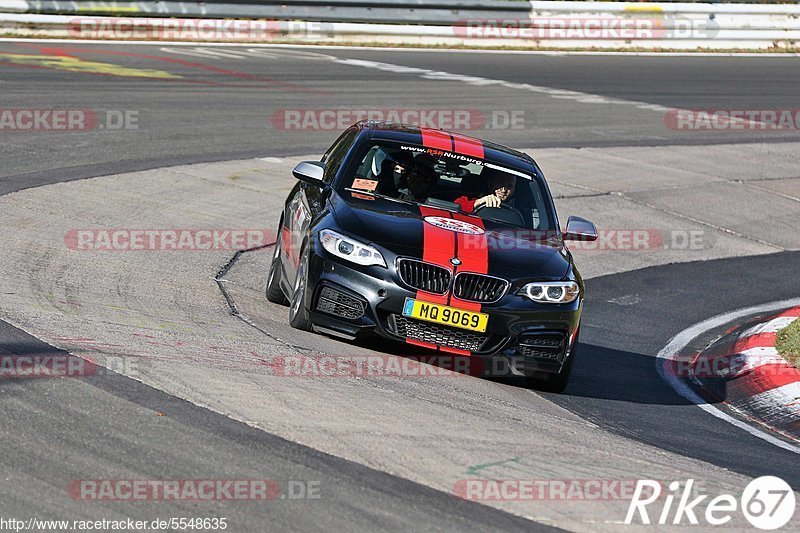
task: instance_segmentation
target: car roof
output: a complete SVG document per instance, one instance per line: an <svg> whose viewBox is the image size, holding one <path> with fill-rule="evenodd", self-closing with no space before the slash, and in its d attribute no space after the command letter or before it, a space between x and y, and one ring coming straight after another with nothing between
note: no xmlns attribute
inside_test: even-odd
<svg viewBox="0 0 800 533"><path fill-rule="evenodd" d="M408 144L448 150L458 154L486 160L497 164L531 172L537 175L542 174L535 162L529 155L495 143L459 133L445 130L430 128L422 128L415 125L378 121L360 121L356 126L369 132L369 139L385 140Z"/></svg>

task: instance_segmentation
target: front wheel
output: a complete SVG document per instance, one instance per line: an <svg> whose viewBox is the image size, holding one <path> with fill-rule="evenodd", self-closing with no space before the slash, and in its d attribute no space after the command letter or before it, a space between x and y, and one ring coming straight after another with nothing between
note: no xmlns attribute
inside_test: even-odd
<svg viewBox="0 0 800 533"><path fill-rule="evenodd" d="M559 373L548 373L538 372L525 378L527 386L544 392L561 393L566 389L570 378L574 353L569 356L566 364Z"/></svg>
<svg viewBox="0 0 800 533"><path fill-rule="evenodd" d="M271 302L282 305L288 305L288 301L280 286L283 268L280 256L282 244L282 222L278 227L278 231L267 281L266 290L266 299Z"/></svg>
<svg viewBox="0 0 800 533"><path fill-rule="evenodd" d="M307 289L308 256L305 246L300 255L300 263L298 268L295 282L291 297L289 316L290 325L294 328L308 331L311 327L308 311L305 306L305 298Z"/></svg>

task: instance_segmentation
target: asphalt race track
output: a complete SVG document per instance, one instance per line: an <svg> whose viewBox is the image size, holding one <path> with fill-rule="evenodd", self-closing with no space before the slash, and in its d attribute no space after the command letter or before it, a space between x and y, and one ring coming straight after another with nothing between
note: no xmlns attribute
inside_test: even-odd
<svg viewBox="0 0 800 533"><path fill-rule="evenodd" d="M622 196L712 229L720 251L613 267L589 277L578 358L570 385L563 395L532 392L506 380L458 379L458 383L384 382L273 384L238 360L195 368L170 362L167 371L133 376L123 368L80 379L0 379L3 442L0 516L76 519L228 516L231 531L349 529L432 530L618 530L628 502L470 502L451 493L460 478L621 479L674 475L706 481L707 486L738 490L751 478L775 474L800 491L799 455L747 433L690 404L659 377L655 355L679 332L710 317L741 308L800 296L798 218L797 129L679 131L666 126L669 109L797 109L800 66L795 57L677 57L358 50L300 47L248 48L81 44L62 42L0 42L0 109L89 109L99 116L130 111L137 127L69 132L0 130L0 202L4 207L0 331L0 354L63 353L42 340L61 336L67 344L84 335L77 325L92 313L93 327L108 329L108 342L123 345L124 309L152 309L152 320L186 325L172 340L249 348L261 338L269 354L329 350L405 352L396 346L352 346L290 329L283 308L262 302L267 254L245 253L230 272L232 298L256 329L231 316L212 278L233 254L183 259L142 257L77 258L48 249L49 230L85 226L178 227L180 223L244 227L256 219L272 229L290 181L287 164L297 156L323 153L339 129L287 129L281 119L287 110L360 109L467 109L486 123L509 112L525 118L520 129L480 127L474 134L523 149L542 150L545 174L565 149L650 150L691 167L702 150L761 151L754 174L776 175L758 191L775 191L775 213L740 213L751 232L660 205L633 186ZM72 480L87 479L239 479L312 480L321 487L322 497L268 502L85 502L70 496L66 488ZM618 199L588 182L576 187L554 181L558 210ZM59 288L85 308L57 317L53 309L67 309ZM710 213L724 213L727 200L705 191ZM257 159L254 170L226 169L224 161ZM415 436L412 423L430 408L431 424ZM577 261L589 269L602 259L588 254ZM285 176L259 185L258 172ZM386 401L386 411L366 412L365 406ZM596 170L590 151L581 173ZM97 299L97 309L90 309L85 294ZM774 220L775 235L760 230ZM602 256L603 269L616 258Z"/></svg>
<svg viewBox="0 0 800 533"><path fill-rule="evenodd" d="M2 145L2 178L15 176L19 184L52 181L54 175L87 177L190 162L315 153L327 146L334 131L282 131L272 126L272 114L283 109L326 109L358 105L371 110L392 103L392 107L476 109L489 116L493 110L525 112L525 130L497 130L491 137L513 147L692 144L800 139L796 130L785 132L743 131L673 131L665 127L663 113L598 102L582 107L563 95L509 90L500 87L442 86L442 82L413 73L396 73L343 64L333 58L363 60L532 85L673 108L700 109L790 109L800 78L794 58L720 58L510 55L471 53L345 51L323 48L261 49L237 57L225 49L211 49L216 55L196 51L205 47L85 45L56 43L0 43L0 54L17 55L16 64L0 57L5 73L0 83L5 107L32 107L60 102L66 107L138 111L140 127L149 135L138 135L129 131L95 132L77 147L70 136L19 134ZM79 76L67 69L44 69L30 59L25 66L18 56L72 54L86 61L169 73L173 77L159 80L109 75L108 67Z"/></svg>

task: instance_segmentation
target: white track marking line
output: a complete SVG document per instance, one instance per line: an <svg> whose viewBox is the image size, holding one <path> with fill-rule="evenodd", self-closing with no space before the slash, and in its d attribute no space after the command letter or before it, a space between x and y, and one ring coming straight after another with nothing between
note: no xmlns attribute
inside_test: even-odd
<svg viewBox="0 0 800 533"><path fill-rule="evenodd" d="M778 404L787 407L796 403L800 404L800 382L792 382L760 393L752 396L748 403L755 406L768 406ZM785 414L787 411L782 411L778 414Z"/></svg>
<svg viewBox="0 0 800 533"><path fill-rule="evenodd" d="M365 60L343 58L315 52L308 54L320 59L328 59L340 64L369 68L396 73L407 74L418 74L421 78L431 80L460 82L475 86L485 86L494 85L516 90L523 90L543 95L552 98L570 100L585 104L614 105L622 105L631 106L638 109L652 111L663 114L670 112L690 112L690 110L668 107L656 104L605 96L597 94L549 87L532 85L527 83L515 83L504 80L465 75L388 63ZM162 46L161 51L180 54L204 54L208 56L230 56L235 54L236 50L229 50L229 54L204 49L205 45L188 52L173 51ZM729 121L749 127L760 127L764 125L757 121L736 118ZM241 53L253 53L257 48L276 47L280 45L252 45L249 50ZM215 45L242 46L237 43L215 43ZM173 47L175 43L163 43ZM344 48L352 50L357 48Z"/></svg>
<svg viewBox="0 0 800 533"><path fill-rule="evenodd" d="M774 346L772 347L756 347L748 349L743 351L738 354L746 358L779 357L777 350Z"/></svg>
<svg viewBox="0 0 800 533"><path fill-rule="evenodd" d="M671 112L683 112L692 113L687 109L671 108L656 104L605 96L597 94L542 86L537 86L526 83L515 83L503 80L451 73L366 60L336 58L331 56L335 62L351 66L357 66L404 74L419 74L421 78L431 80L460 82L475 86L484 86L495 85L511 89L533 92L552 98L570 100L583 104L616 105L625 105L634 107L638 109L652 111L664 114ZM736 118L728 120L732 123L741 124L748 127L763 127L763 124L757 121Z"/></svg>
<svg viewBox="0 0 800 533"><path fill-rule="evenodd" d="M778 317L768 322L754 326L744 331L739 338L744 338L754 336L763 333L775 333L781 329L785 328L797 319L797 317Z"/></svg>
<svg viewBox="0 0 800 533"><path fill-rule="evenodd" d="M666 113L677 109L655 104L605 96L592 93L532 85L527 83L515 83L503 80L458 74L380 62L336 57L327 54L313 53L318 59L327 58L340 64L407 74L419 74L422 79L460 82L475 86L484 86L495 85L511 89L523 90L540 94L553 98L570 100L586 104L613 105L627 105L643 110ZM207 43L200 47L193 43L181 43L185 46L196 45L193 51L178 51L163 47L160 51L179 54L233 57L238 51L231 50L229 54L203 49L210 47L221 47L244 46L238 43ZM276 48L282 46L275 44L247 45L251 49L272 47ZM157 44L175 46L180 43L121 42L127 44ZM358 50L358 47L324 47L323 49L337 49ZM742 119L735 121L757 125L761 123ZM283 45L283 47L308 48L291 45ZM121 41L108 41L108 43L119 44ZM59 42L71 42L69 39ZM247 55L253 51L244 51Z"/></svg>
<svg viewBox="0 0 800 533"><path fill-rule="evenodd" d="M210 57L217 58L221 57L223 58L240 59L244 58L240 54L244 53L237 50L232 50L224 52L213 50L207 50L202 47L196 47L191 50L172 49L167 47L162 47L160 51L167 53L197 57L201 57L206 58Z"/></svg>
<svg viewBox="0 0 800 533"><path fill-rule="evenodd" d="M531 85L527 83L515 83L503 80L457 74L420 68L366 60L334 58L337 63L352 66L356 66L403 74L417 74L424 79L439 81L449 81L460 82L474 86L487 86L494 85L517 90L523 90L540 94L553 98L571 100L581 103L606 105L610 104L627 105L640 109L664 113L673 109L661 105L609 97L591 93Z"/></svg>
<svg viewBox="0 0 800 533"><path fill-rule="evenodd" d="M268 59L288 59L320 60L331 61L333 56L300 50L275 49L271 50L266 48L247 48L245 49L228 47L221 51L216 50L211 47L198 46L190 49L187 47L161 47L160 51L165 53L206 58L217 58L221 57L240 60L249 58Z"/></svg>
<svg viewBox="0 0 800 533"><path fill-rule="evenodd" d="M681 396L709 414L733 425L749 433L754 436L793 453L800 454L800 447L791 444L776 438L769 434L730 416L712 405L707 403L693 391L678 377L664 371L664 363L670 360L692 340L708 330L745 316L761 312L767 312L787 307L800 306L800 297L746 308L715 316L684 330L673 337L657 356L661 364L657 364L657 369L662 379L666 382Z"/></svg>
<svg viewBox="0 0 800 533"><path fill-rule="evenodd" d="M779 356L775 348L771 348L771 352L767 349L761 348L757 348L728 356L731 362L732 371L729 367L726 371L721 370L717 373L718 377L725 377L733 379L764 365L785 364L786 362L783 358Z"/></svg>
<svg viewBox="0 0 800 533"><path fill-rule="evenodd" d="M561 50L505 50L483 49L435 48L401 48L395 47L311 44L265 43L229 43L165 41L99 40L87 39L61 39L7 37L0 38L0 42L38 42L42 43L97 44L167 46L197 46L201 44L205 47L233 47L240 46L266 48L302 48L336 50L352 50L425 53L460 53L552 56L571 55L645 56L682 57L742 57L777 58L800 57L800 53L746 52L698 52L684 51L662 52L643 51Z"/></svg>

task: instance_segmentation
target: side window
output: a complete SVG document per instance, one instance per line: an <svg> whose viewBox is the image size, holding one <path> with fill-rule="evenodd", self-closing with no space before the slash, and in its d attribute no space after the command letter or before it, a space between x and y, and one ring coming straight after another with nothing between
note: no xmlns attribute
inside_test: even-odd
<svg viewBox="0 0 800 533"><path fill-rule="evenodd" d="M351 128L341 135L338 139L325 154L322 159L325 164L325 171L323 179L327 182L331 182L338 171L344 158L350 149L358 134L359 130L355 128Z"/></svg>
<svg viewBox="0 0 800 533"><path fill-rule="evenodd" d="M530 187L533 196L532 217L533 229L548 228L550 223L546 210L544 209L545 203L544 194L541 186L535 180L531 180Z"/></svg>

